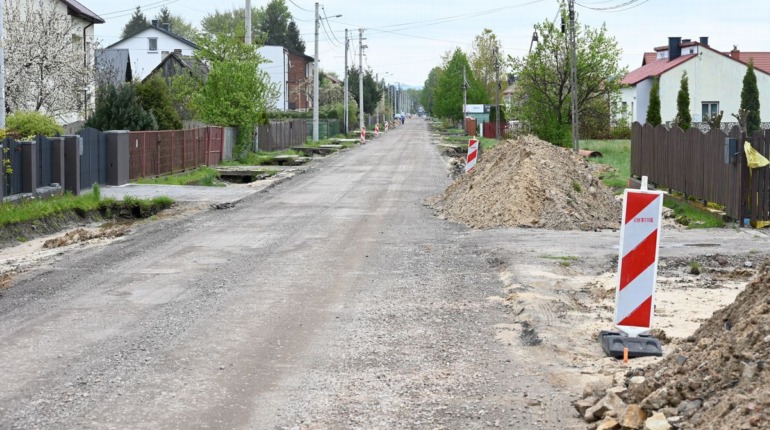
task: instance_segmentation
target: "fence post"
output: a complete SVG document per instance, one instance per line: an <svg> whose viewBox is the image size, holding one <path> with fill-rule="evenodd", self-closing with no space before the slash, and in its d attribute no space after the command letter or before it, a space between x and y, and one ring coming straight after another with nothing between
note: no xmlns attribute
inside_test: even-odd
<svg viewBox="0 0 770 430"><path fill-rule="evenodd" d="M114 130L110 131L105 131L107 142L107 184L117 186L125 184L129 182L129 162L130 158L129 141L129 132L126 130Z"/></svg>
<svg viewBox="0 0 770 430"><path fill-rule="evenodd" d="M65 164L64 185L64 189L71 192L74 195L80 195L80 158L83 148L82 137L77 135L64 135L64 156Z"/></svg>
<svg viewBox="0 0 770 430"><path fill-rule="evenodd" d="M5 188L4 180L6 175L5 170L4 155L3 151L4 145L0 143L0 204L4 196Z"/></svg>
<svg viewBox="0 0 770 430"><path fill-rule="evenodd" d="M64 183L64 174L65 170L64 157L64 137L51 137L51 181L54 183L58 183L63 189Z"/></svg>
<svg viewBox="0 0 770 430"><path fill-rule="evenodd" d="M33 141L22 141L21 143L23 168L22 171L22 193L35 193L37 189L37 173L38 169L37 144Z"/></svg>

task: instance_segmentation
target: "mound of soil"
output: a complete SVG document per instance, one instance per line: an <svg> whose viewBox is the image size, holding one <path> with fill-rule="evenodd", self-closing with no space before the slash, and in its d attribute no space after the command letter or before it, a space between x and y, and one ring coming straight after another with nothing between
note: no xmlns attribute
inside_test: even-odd
<svg viewBox="0 0 770 430"><path fill-rule="evenodd" d="M758 275L736 299L734 303L718 311L702 325L680 350L669 354L661 361L641 372L645 380L644 389L630 390L626 402L638 403L652 412L656 409L668 416L679 415L683 421L679 428L729 428L733 429L764 428L770 423L770 373L767 368L770 360L770 266L764 265Z"/></svg>
<svg viewBox="0 0 770 430"><path fill-rule="evenodd" d="M556 146L532 136L525 136L518 139L503 142L485 153L472 172L457 179L446 191L431 202L432 206L448 219L478 228L487 228L501 226L535 227L562 230L591 230L620 227L621 204L609 189L598 178L599 165L590 163L570 150Z"/></svg>

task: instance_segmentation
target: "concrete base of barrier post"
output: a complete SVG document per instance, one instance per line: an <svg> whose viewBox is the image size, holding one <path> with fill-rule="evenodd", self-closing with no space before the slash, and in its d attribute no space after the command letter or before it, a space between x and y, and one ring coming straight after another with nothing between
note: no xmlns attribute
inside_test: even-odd
<svg viewBox="0 0 770 430"><path fill-rule="evenodd" d="M82 154L82 137L77 135L65 135L64 138L64 189L70 192L74 195L80 195L80 158Z"/></svg>
<svg viewBox="0 0 770 430"><path fill-rule="evenodd" d="M64 137L51 137L51 179L52 183L56 183L63 187L65 179L64 176L65 169L64 152Z"/></svg>
<svg viewBox="0 0 770 430"><path fill-rule="evenodd" d="M125 184L129 182L129 161L130 157L129 138L129 131L125 130L105 131L107 142L107 184L117 186Z"/></svg>
<svg viewBox="0 0 770 430"><path fill-rule="evenodd" d="M599 336L599 340L605 353L609 356L618 359L624 357L624 350L627 349L629 358L650 356L663 356L662 347L659 340L651 336L642 335L638 337L631 337L621 333L602 330Z"/></svg>
<svg viewBox="0 0 770 430"><path fill-rule="evenodd" d="M37 143L33 141L26 141L21 142L22 156L22 193L35 193L37 189L38 161L37 158Z"/></svg>

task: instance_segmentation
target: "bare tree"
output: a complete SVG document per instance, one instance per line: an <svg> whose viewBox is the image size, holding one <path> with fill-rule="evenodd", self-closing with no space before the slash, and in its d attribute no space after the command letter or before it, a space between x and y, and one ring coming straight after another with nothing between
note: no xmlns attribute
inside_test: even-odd
<svg viewBox="0 0 770 430"><path fill-rule="evenodd" d="M22 110L39 111L63 119L66 115L85 111L93 84L93 56L94 44L92 40L83 40L84 30L66 11L58 1L44 0L18 0L2 2L4 6L5 32L3 40L5 48L6 98L8 107L11 111Z"/></svg>

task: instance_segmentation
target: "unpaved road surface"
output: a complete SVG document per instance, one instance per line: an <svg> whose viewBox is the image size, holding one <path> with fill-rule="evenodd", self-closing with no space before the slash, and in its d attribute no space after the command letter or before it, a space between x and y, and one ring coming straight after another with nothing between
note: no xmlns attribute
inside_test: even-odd
<svg viewBox="0 0 770 430"><path fill-rule="evenodd" d="M205 211L137 226L128 235L108 243L71 247L38 262L37 268L15 276L0 297L0 428L141 428L369 429L586 428L570 405L586 381L618 370L616 363L603 359L593 329L608 328L613 314L599 303L611 282L618 232L563 232L529 229L474 230L436 218L423 201L449 185L445 164L421 120L412 120L372 142L315 163L307 172L238 203L233 209ZM687 261L689 257L723 252L740 265L746 257L766 254L768 236L729 229L707 232L672 230L664 233L662 257Z"/></svg>

